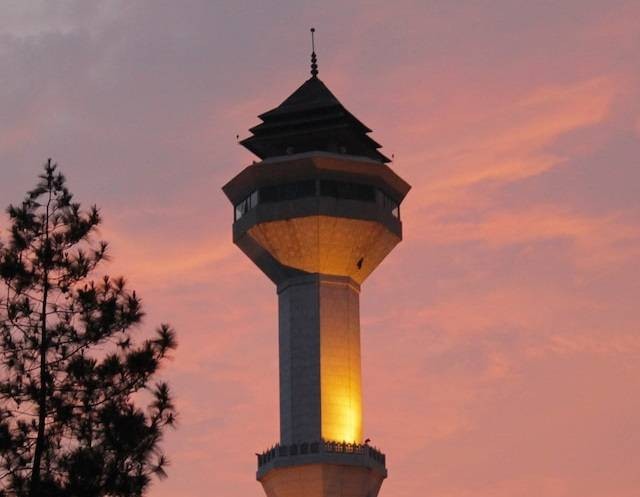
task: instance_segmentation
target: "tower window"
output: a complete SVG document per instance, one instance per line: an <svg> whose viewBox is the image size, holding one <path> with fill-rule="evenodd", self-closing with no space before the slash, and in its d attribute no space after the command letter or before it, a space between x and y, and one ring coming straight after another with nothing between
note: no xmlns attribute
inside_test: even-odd
<svg viewBox="0 0 640 497"><path fill-rule="evenodd" d="M393 216L398 219L400 218L399 205L396 201L384 192L379 189L379 194L378 201L386 210L390 211Z"/></svg>
<svg viewBox="0 0 640 497"><path fill-rule="evenodd" d="M258 204L258 192L254 191L239 203L235 207L235 219L236 221L243 217L246 213Z"/></svg>
<svg viewBox="0 0 640 497"><path fill-rule="evenodd" d="M339 199L356 200L370 202L375 202L376 197L374 187L367 185L328 180L320 180L320 195Z"/></svg>
<svg viewBox="0 0 640 497"><path fill-rule="evenodd" d="M263 187L251 193L235 206L235 221L240 219L260 203L272 203L319 196L345 200L352 200L376 203L392 214L395 218L400 219L400 211L399 204L390 196L381 190L369 185L331 180L306 180L302 181ZM315 188L319 182L319 189Z"/></svg>
<svg viewBox="0 0 640 497"><path fill-rule="evenodd" d="M259 193L259 203L270 202L277 202L315 196L315 180L306 180L308 181L303 181L260 188Z"/></svg>

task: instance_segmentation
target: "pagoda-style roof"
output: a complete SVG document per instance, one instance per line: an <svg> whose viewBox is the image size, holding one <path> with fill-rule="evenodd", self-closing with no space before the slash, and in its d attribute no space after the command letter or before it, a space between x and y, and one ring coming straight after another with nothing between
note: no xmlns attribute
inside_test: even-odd
<svg viewBox="0 0 640 497"><path fill-rule="evenodd" d="M312 71L312 77L305 82L290 96L277 107L260 115L262 123L250 129L252 135L239 143L262 159L306 152L322 151L367 157L383 163L391 161L377 150L382 146L367 135L372 131L346 109L319 78Z"/></svg>

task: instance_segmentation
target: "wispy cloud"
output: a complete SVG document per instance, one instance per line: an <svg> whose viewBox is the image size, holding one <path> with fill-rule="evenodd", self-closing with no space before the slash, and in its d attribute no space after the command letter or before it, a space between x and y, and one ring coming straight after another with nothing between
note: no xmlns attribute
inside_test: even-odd
<svg viewBox="0 0 640 497"><path fill-rule="evenodd" d="M640 389L637 296L640 292L640 203L634 189L637 179L640 127L637 5L623 1L587 1L472 4L412 1L309 4L249 2L230 4L200 0L179 3L65 2L8 3L0 20L0 200L18 202L33 182L45 157L58 159L80 201L102 206L105 222L101 236L110 242L113 259L104 270L125 276L144 298L147 327L168 320L177 328L180 347L163 374L173 383L181 413L179 431L167 435L166 448L172 460L169 480L154 486L151 496L261 495L254 478L254 453L277 440L277 297L274 286L231 242L232 209L219 188L254 159L235 143L257 120L256 115L278 104L308 76L307 23L317 26L322 78L397 159L391 166L414 187L402 207L405 239L364 285L362 293L362 334L366 434L389 455L390 476L380 494L404 497L416 495L510 497L636 497L639 398L628 393Z"/></svg>

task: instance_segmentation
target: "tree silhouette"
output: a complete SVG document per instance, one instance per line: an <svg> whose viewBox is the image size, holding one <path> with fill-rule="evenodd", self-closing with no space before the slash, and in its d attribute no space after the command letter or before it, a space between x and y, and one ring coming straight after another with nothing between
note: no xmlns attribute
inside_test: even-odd
<svg viewBox="0 0 640 497"><path fill-rule="evenodd" d="M166 460L159 447L165 427L173 425L176 415L167 384L152 381L163 359L176 344L174 331L167 325L161 325L151 339L134 341L132 333L143 316L140 297L127 289L124 278L94 277L95 270L107 257L107 243L94 241L95 231L101 220L97 207L83 211L65 185L65 178L49 159L35 189L27 193L21 205L7 207L10 222L8 239L0 247L0 497L141 496L148 487L153 474L163 477ZM136 403L146 403L144 410Z"/></svg>

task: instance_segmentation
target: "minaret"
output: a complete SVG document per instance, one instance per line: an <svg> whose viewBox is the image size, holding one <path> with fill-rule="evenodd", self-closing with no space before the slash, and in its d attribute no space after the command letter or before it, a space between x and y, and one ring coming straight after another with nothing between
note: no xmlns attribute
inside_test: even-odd
<svg viewBox="0 0 640 497"><path fill-rule="evenodd" d="M280 442L258 455L257 479L261 482L268 497L376 497L387 472L384 454L363 440L359 297L362 283L402 238L400 204L411 187L387 166L389 159L379 152L380 146L367 135L372 131L346 110L319 78L314 44L310 78L279 106L259 116L262 121L241 144L262 160L245 168L222 188L234 207L233 242L276 284L279 303Z"/></svg>

